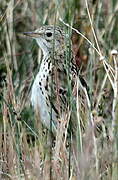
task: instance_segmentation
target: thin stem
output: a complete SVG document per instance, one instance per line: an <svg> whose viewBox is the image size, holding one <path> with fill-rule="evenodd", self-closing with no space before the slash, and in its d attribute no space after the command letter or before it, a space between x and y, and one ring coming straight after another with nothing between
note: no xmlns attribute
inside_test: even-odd
<svg viewBox="0 0 118 180"><path fill-rule="evenodd" d="M107 74L105 74L105 76L103 80L99 94L97 98L96 106L95 109L97 110L98 107L103 93L103 90L105 86L107 78Z"/></svg>
<svg viewBox="0 0 118 180"><path fill-rule="evenodd" d="M81 32L74 28L70 25L69 24L64 22L61 18L58 19L65 25L73 30L78 34L82 36L92 47L98 54L101 58L101 54L98 50L87 37L82 34Z"/></svg>
<svg viewBox="0 0 118 180"><path fill-rule="evenodd" d="M92 19L90 13L88 5L88 1L86 0L85 0L87 11L89 18L91 26L92 32L93 32L93 36L94 36L97 47L97 48L99 52L100 58L102 55L98 42L95 32L94 28L93 27Z"/></svg>
<svg viewBox="0 0 118 180"><path fill-rule="evenodd" d="M113 56L114 64L115 72L114 81L113 85L115 85L113 87L114 95L112 109L112 129L114 129L116 116L115 117L115 113L117 101L118 87L117 88L118 77L118 70L117 65L116 58L117 57Z"/></svg>
<svg viewBox="0 0 118 180"><path fill-rule="evenodd" d="M110 68L106 67L106 63L107 62L103 61L103 65L107 74L107 75L112 86L113 89L114 87L113 80L111 78L109 73L109 69ZM107 70L107 68L108 68L108 69Z"/></svg>

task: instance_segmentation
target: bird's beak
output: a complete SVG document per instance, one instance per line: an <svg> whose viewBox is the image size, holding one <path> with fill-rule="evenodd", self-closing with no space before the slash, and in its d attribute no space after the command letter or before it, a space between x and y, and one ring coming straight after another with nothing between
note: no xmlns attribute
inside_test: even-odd
<svg viewBox="0 0 118 180"><path fill-rule="evenodd" d="M41 37L39 36L43 33L33 32L23 32L24 35L34 38L36 38Z"/></svg>

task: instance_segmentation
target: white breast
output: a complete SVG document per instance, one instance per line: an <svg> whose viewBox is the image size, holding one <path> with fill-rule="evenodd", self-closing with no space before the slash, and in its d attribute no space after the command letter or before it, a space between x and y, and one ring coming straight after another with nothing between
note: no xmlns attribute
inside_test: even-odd
<svg viewBox="0 0 118 180"><path fill-rule="evenodd" d="M50 127L50 123L52 123L52 131L55 132L56 130L56 115L54 111L52 109L52 114L51 112L51 107L49 103L49 106L47 105L46 100L47 93L45 89L47 76L49 76L49 74L48 63L45 63L45 65L42 61L40 68L40 69L35 79L32 87L31 96L31 102L34 108L34 110L40 114L40 117L41 121L44 125L45 126L49 129Z"/></svg>

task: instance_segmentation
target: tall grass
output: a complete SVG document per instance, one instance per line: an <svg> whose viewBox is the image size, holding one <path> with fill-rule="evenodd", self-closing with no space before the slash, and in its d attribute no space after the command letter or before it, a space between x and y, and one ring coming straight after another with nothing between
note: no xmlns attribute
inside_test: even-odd
<svg viewBox="0 0 118 180"><path fill-rule="evenodd" d="M46 0L42 1L23 1L5 0L0 2L0 78L0 166L0 179L23 179L38 180L42 179L49 180L57 179L82 180L92 180L96 179L101 180L118 180L118 71L118 35L118 2L114 0L94 1L92 2L71 0L65 1L55 0L50 1ZM80 88L81 84L78 83L77 88L83 93L82 97L78 96L76 100L77 104L77 117L78 121L77 140L78 151L77 156L69 151L66 140L67 132L65 128L65 139L62 140L64 121L61 122L60 128L57 133L56 139L52 139L49 131L42 127L39 115L34 113L30 103L30 92L33 81L40 65L40 60L42 56L41 50L37 47L35 42L25 38L19 34L23 32L35 29L45 24L58 24L62 26L66 29L68 34L72 31L73 51L77 65L80 69L80 73L88 83L90 100L84 87ZM70 115L68 112L68 119Z"/></svg>

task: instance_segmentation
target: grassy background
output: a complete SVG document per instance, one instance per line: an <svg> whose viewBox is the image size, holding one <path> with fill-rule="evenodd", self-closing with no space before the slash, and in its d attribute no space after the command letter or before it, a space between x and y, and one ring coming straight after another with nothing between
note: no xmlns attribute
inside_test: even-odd
<svg viewBox="0 0 118 180"><path fill-rule="evenodd" d="M115 56L112 49L118 50L118 4L117 0L99 0L89 1L89 10L91 15L92 27L87 12L87 6L83 0L50 0L52 1L44 0L37 1L31 0L27 1L23 0L1 0L0 3L0 179L22 179L39 180L68 179L73 180L77 179L84 180L118 180L118 91L117 87L118 77L117 70L118 64L117 51ZM87 103L83 104L79 101L79 108L78 117L80 125L79 133L79 140L81 147L79 145L79 155L77 159L73 159L70 164L68 161L68 149L60 137L56 137L55 148L50 150L50 138L49 133L45 129L42 135L41 128L38 117L34 115L30 102L30 92L31 86L39 67L42 53L34 41L25 38L18 34L21 32L30 31L47 24L58 24L66 28L64 24L58 20L62 18L64 22L79 30L84 35L96 46L98 50L97 41L100 48L100 52L105 59L98 54L85 39L74 31L72 37L73 45L73 49L76 59L77 66L80 67L82 76L86 79L89 88L91 108L88 108ZM88 125L91 120L89 114L93 116L94 128ZM95 40L92 29L94 26L97 42ZM53 159L51 163L50 159L51 155Z"/></svg>

